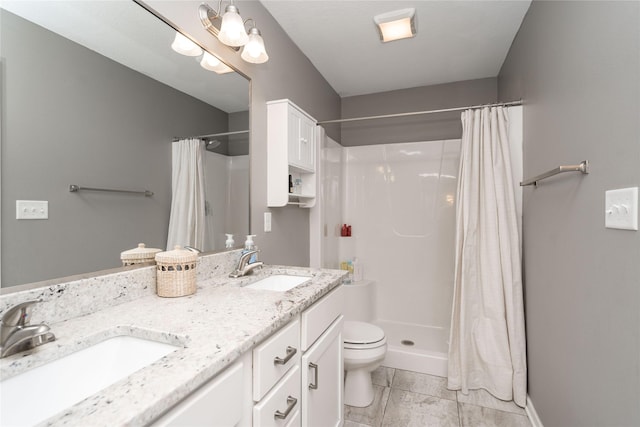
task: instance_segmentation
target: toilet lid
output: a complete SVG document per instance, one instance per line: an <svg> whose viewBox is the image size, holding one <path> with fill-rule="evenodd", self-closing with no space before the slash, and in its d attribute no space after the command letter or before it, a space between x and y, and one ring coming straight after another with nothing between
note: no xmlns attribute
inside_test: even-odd
<svg viewBox="0 0 640 427"><path fill-rule="evenodd" d="M345 343L358 344L367 344L379 342L384 339L384 331L378 326L368 323L356 321L345 321L343 328L343 340Z"/></svg>

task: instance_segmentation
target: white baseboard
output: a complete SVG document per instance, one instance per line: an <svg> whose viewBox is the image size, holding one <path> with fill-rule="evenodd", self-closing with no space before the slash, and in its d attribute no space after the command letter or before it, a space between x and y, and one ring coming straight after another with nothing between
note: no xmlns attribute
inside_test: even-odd
<svg viewBox="0 0 640 427"><path fill-rule="evenodd" d="M531 423L532 427L544 427L534 407L530 397L531 396L527 395L527 401L525 409L525 411Z"/></svg>

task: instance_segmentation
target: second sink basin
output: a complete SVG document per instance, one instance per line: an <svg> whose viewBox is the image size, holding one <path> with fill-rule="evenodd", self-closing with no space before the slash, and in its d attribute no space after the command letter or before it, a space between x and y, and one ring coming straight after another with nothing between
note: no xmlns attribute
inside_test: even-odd
<svg viewBox="0 0 640 427"><path fill-rule="evenodd" d="M312 277L302 276L280 275L271 275L251 284L245 286L246 288L284 292L289 290L299 285L309 281Z"/></svg>
<svg viewBox="0 0 640 427"><path fill-rule="evenodd" d="M117 336L105 340L89 347L0 382L0 426L28 425L34 425L75 404L170 353L180 347L169 344L127 336Z"/></svg>

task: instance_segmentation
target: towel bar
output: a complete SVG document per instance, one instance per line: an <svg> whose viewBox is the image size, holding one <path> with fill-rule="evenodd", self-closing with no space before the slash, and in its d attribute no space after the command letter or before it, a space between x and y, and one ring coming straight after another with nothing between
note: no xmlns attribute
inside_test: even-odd
<svg viewBox="0 0 640 427"><path fill-rule="evenodd" d="M110 189L83 187L76 185L72 184L69 187L69 192L87 191L114 192L122 193L139 194L143 194L147 197L153 196L154 192L147 190L130 190Z"/></svg>
<svg viewBox="0 0 640 427"><path fill-rule="evenodd" d="M568 165L560 166L552 170L546 172L528 180L526 180L520 183L520 186L537 185L537 181L562 173L567 172L572 172L576 171L581 172L584 174L589 174L589 165L588 160L586 160L577 165Z"/></svg>

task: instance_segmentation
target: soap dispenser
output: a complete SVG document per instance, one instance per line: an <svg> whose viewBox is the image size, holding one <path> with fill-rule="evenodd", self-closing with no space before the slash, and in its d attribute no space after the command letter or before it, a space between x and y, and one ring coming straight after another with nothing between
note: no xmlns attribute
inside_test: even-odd
<svg viewBox="0 0 640 427"><path fill-rule="evenodd" d="M253 240L253 238L257 236L255 235L247 235L244 248L242 252L242 254L244 254L248 252L253 250L257 250L257 248ZM257 255L255 254L250 257L249 263L253 263L257 261Z"/></svg>
<svg viewBox="0 0 640 427"><path fill-rule="evenodd" d="M227 239L225 242L225 248L229 249L234 247L235 242L234 242L233 238L233 234L225 234Z"/></svg>

